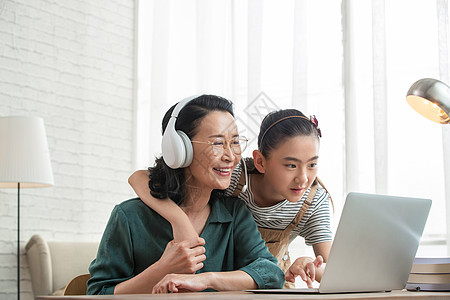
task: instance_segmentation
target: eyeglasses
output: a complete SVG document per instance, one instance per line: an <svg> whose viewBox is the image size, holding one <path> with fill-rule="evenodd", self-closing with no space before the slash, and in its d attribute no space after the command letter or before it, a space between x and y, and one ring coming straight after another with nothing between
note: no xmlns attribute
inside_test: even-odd
<svg viewBox="0 0 450 300"><path fill-rule="evenodd" d="M190 141L193 143L198 143L207 144L211 146L214 154L217 155L222 155L225 149L229 146L229 147L233 153L237 155L241 155L241 154L246 148L248 140L244 137L242 136L238 136L232 138L228 141L221 137L215 138L214 140L205 142L199 141Z"/></svg>

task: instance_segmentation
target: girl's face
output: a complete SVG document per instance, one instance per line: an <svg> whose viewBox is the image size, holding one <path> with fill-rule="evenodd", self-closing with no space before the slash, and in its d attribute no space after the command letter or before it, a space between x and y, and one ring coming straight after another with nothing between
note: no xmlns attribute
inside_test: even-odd
<svg viewBox="0 0 450 300"><path fill-rule="evenodd" d="M289 138L272 151L266 159L261 155L263 162L264 180L272 186L273 196L279 201L286 199L291 202L299 202L306 190L311 186L317 175L317 166L319 155L319 142L316 136L298 136Z"/></svg>
<svg viewBox="0 0 450 300"><path fill-rule="evenodd" d="M193 152L193 160L191 164L187 169L188 184L205 189L226 189L230 184L231 175L232 171L240 160L241 156L234 153L231 149L229 143L230 139L239 136L234 119L230 113L219 111L213 111L203 118L199 126L198 133L192 138ZM220 141L224 141L223 147L217 146L220 145ZM214 142L215 146L211 146Z"/></svg>

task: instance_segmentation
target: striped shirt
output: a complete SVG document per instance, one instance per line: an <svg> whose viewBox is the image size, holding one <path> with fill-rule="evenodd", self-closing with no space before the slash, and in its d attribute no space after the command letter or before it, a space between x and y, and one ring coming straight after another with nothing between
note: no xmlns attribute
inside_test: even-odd
<svg viewBox="0 0 450 300"><path fill-rule="evenodd" d="M319 185L317 191L311 204L296 228L291 233L291 242L295 237L300 236L304 238L307 245L311 245L323 242L332 241L332 233L330 229L330 218L329 195L323 187ZM255 203L253 194L251 190L250 181L250 173L247 179L248 184L247 191L239 193L238 198L244 201L251 212L256 222L259 227L284 230L293 220L302 206L310 191L310 187L305 193L299 202L294 203L287 200L282 201L270 207L260 207ZM230 186L225 191L226 196L231 196L236 188L241 174L243 170L241 162L232 173Z"/></svg>

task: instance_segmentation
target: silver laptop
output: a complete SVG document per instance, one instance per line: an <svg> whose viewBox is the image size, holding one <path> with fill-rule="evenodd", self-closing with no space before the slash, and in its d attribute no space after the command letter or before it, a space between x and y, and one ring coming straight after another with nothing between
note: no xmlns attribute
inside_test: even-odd
<svg viewBox="0 0 450 300"><path fill-rule="evenodd" d="M403 289L407 281L431 205L431 199L425 199L358 193L348 193L329 256L319 288L274 289L248 290L257 293L334 293L390 291Z"/></svg>

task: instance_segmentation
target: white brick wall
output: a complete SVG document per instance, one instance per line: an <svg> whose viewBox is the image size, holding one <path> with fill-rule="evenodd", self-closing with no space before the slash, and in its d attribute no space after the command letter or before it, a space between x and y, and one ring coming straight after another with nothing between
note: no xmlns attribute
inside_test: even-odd
<svg viewBox="0 0 450 300"><path fill-rule="evenodd" d="M134 39L134 0L66 0L62 1L46 0L0 0L0 116L17 115L30 115L43 117L46 128L55 181L55 187L36 189L22 189L21 194L21 299L32 299L31 285L24 247L31 235L37 233L49 240L99 240L114 204L133 196L126 181L131 171L133 116ZM13 189L0 189L0 299L16 299L16 234L17 191Z"/></svg>

